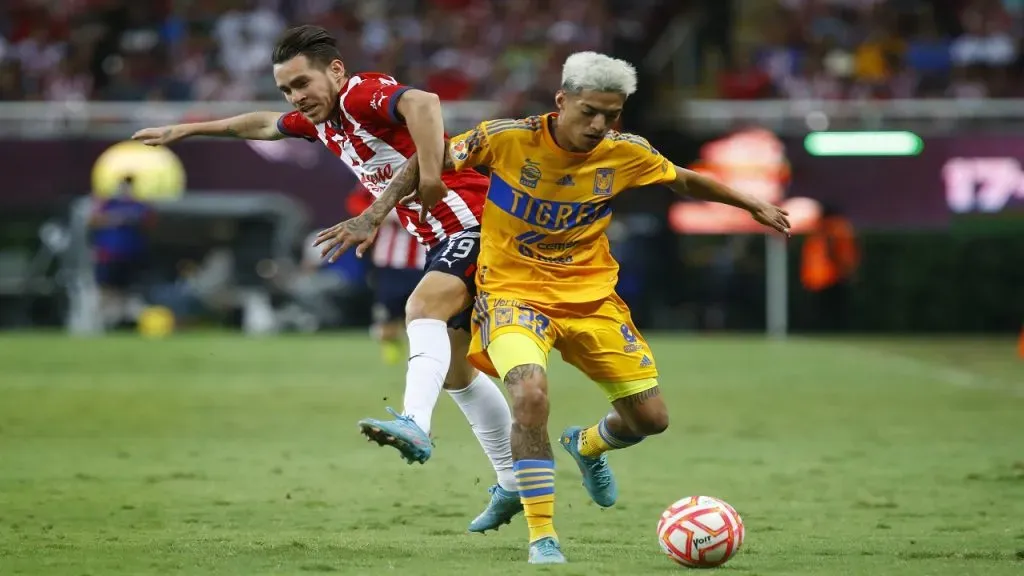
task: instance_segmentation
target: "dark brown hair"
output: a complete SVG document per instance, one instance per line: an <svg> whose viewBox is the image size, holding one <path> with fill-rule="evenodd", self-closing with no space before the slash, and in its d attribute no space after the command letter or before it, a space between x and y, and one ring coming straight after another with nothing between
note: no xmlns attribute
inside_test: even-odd
<svg viewBox="0 0 1024 576"><path fill-rule="evenodd" d="M333 60L342 60L336 45L336 39L332 36L322 27L310 25L302 25L288 30L281 36L273 52L272 59L272 64L281 64L300 55L305 55L312 65L325 69Z"/></svg>

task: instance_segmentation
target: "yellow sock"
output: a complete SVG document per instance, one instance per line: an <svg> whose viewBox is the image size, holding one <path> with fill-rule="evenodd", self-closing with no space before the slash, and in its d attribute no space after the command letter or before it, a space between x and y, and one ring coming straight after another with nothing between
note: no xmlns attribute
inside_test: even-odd
<svg viewBox="0 0 1024 576"><path fill-rule="evenodd" d="M554 503L554 462L549 460L520 460L513 463L525 515L529 531L529 539L531 543L547 537L557 538L553 525Z"/></svg>
<svg viewBox="0 0 1024 576"><path fill-rule="evenodd" d="M578 447L579 453L585 457L596 458L608 451L633 446L641 441L644 437L620 437L610 432L607 427L606 418L603 418L599 423L587 428L580 433Z"/></svg>
<svg viewBox="0 0 1024 576"><path fill-rule="evenodd" d="M607 443L601 435L599 429L599 425L594 425L583 430L580 435L578 448L581 455L588 457L594 458L598 457L605 452L610 450L611 446Z"/></svg>
<svg viewBox="0 0 1024 576"><path fill-rule="evenodd" d="M526 518L529 534L529 539L531 543L547 537L558 539L553 525L554 501L554 495L531 498L520 498L524 506L524 514Z"/></svg>

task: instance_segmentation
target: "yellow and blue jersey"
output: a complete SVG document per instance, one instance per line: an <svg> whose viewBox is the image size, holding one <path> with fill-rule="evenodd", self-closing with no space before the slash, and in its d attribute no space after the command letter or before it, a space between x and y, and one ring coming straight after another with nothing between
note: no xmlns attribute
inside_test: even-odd
<svg viewBox="0 0 1024 576"><path fill-rule="evenodd" d="M490 184L482 218L481 247L478 263L477 286L481 291L530 302L555 303L595 302L614 293L619 266L612 256L605 232L612 216L611 200L629 188L671 182L676 178L676 168L641 137L626 133L610 132L597 147L586 153L572 153L558 146L549 130L556 113L526 118L488 121L451 140L450 151L457 170L482 166L490 172Z"/></svg>

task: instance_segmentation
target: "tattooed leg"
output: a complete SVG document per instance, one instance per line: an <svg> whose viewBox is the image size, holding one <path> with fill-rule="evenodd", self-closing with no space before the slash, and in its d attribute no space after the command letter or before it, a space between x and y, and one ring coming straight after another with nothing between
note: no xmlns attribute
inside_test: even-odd
<svg viewBox="0 0 1024 576"><path fill-rule="evenodd" d="M659 434L668 427L668 413L658 386L654 385L632 395L613 401L613 409L596 424L576 432L576 448L583 457L596 458L611 450L623 449L637 444L647 436Z"/></svg>
<svg viewBox="0 0 1024 576"><path fill-rule="evenodd" d="M513 460L531 459L538 460L551 460L553 456L547 432L547 424L549 412L549 404L547 394L547 381L544 368L534 363L515 367L506 374L504 381L512 399L513 421L511 439Z"/></svg>
<svg viewBox="0 0 1024 576"><path fill-rule="evenodd" d="M605 418L608 430L613 435L631 436L641 438L647 436L660 434L668 428L668 410L663 398L660 393L660 388L656 385L652 387L623 398L614 401L612 410Z"/></svg>
<svg viewBox="0 0 1024 576"><path fill-rule="evenodd" d="M505 375L504 380L512 400L513 423L511 431L511 443L514 469L528 527L530 543L536 543L549 538L557 539L553 524L554 500L554 460L547 429L549 410L546 375L543 367L536 364L525 364L513 368Z"/></svg>

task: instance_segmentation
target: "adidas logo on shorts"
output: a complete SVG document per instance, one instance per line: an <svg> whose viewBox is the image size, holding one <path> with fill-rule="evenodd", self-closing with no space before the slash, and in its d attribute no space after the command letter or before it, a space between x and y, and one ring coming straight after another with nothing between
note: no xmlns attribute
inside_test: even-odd
<svg viewBox="0 0 1024 576"><path fill-rule="evenodd" d="M640 363L640 367L643 368L649 367L653 365L653 363L650 358L646 355L644 355Z"/></svg>

